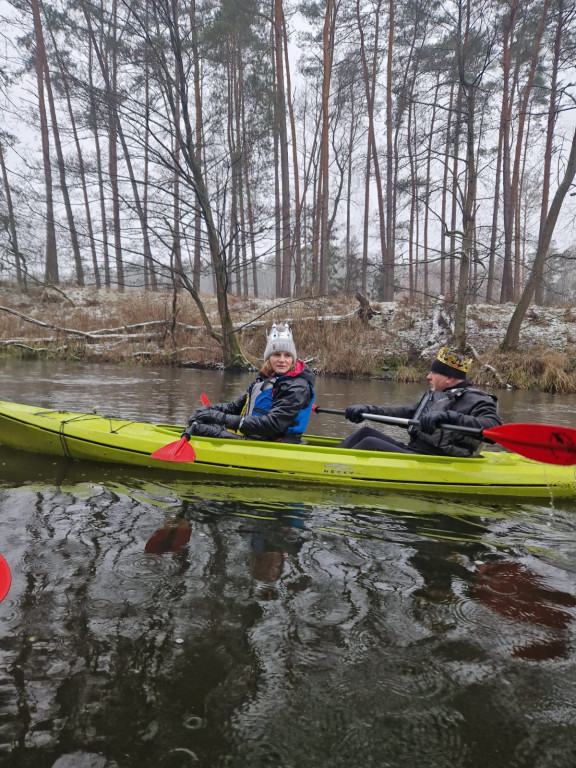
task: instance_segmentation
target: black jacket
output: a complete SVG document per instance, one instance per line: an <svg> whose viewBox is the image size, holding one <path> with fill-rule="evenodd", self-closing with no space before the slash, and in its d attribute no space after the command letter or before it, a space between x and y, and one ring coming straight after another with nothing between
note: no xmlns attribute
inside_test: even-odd
<svg viewBox="0 0 576 768"><path fill-rule="evenodd" d="M426 412L440 410L449 410L459 414L457 425L484 430L499 426L503 423L497 413L497 398L473 387L466 379L440 392L427 392L420 401L410 406L388 407L370 406L366 412L374 414L411 419L416 418ZM452 431L437 429L431 434L422 433L418 427L409 427L410 441L407 446L416 452L426 454L469 457L477 454L481 447L481 441Z"/></svg>
<svg viewBox="0 0 576 768"><path fill-rule="evenodd" d="M241 430L242 434L251 438L271 440L287 439L287 430L294 422L300 411L310 404L312 397L312 388L315 381L315 375L303 362L297 361L296 370L277 378L273 388L273 400L271 409L263 414L245 416L242 423ZM241 415L249 397L249 388L235 400L228 403L219 403L210 407L228 414ZM261 381L269 377L261 372L255 381Z"/></svg>

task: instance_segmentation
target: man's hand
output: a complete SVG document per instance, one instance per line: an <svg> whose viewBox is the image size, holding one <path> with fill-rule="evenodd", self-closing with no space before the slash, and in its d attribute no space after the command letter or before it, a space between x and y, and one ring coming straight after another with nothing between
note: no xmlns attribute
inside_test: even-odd
<svg viewBox="0 0 576 768"><path fill-rule="evenodd" d="M350 421L357 424L363 421L362 414L370 411L370 406L360 404L347 407L345 411L345 418Z"/></svg>
<svg viewBox="0 0 576 768"><path fill-rule="evenodd" d="M431 434L437 430L441 424L457 424L459 419L459 413L449 410L447 411L433 411L422 414L419 419L421 431L427 434Z"/></svg>

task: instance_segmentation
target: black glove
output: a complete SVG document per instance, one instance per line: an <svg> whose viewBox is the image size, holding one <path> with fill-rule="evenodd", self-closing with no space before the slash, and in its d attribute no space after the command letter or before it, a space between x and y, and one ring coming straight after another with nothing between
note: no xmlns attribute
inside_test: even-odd
<svg viewBox="0 0 576 768"><path fill-rule="evenodd" d="M230 433L222 426L211 424L205 424L196 422L188 428L191 435L216 438L221 437L227 437Z"/></svg>
<svg viewBox="0 0 576 768"><path fill-rule="evenodd" d="M370 406L366 405L354 405L346 408L345 413L345 418L350 421L357 424L363 421L362 414L370 412Z"/></svg>
<svg viewBox="0 0 576 768"><path fill-rule="evenodd" d="M243 417L232 414L227 414L215 409L208 409L204 412L200 413L196 421L203 424L210 424L237 430Z"/></svg>
<svg viewBox="0 0 576 768"><path fill-rule="evenodd" d="M195 421L204 424L209 424L225 426L226 414L218 410L210 408L203 409L199 409Z"/></svg>
<svg viewBox="0 0 576 768"><path fill-rule="evenodd" d="M440 424L457 424L459 419L459 413L449 410L447 411L433 411L422 414L419 419L421 431L428 434L431 434L438 429Z"/></svg>
<svg viewBox="0 0 576 768"><path fill-rule="evenodd" d="M203 407L196 409L191 415L188 421L188 424L192 424L193 422L197 421L199 416L207 412L211 408L208 406L203 406Z"/></svg>

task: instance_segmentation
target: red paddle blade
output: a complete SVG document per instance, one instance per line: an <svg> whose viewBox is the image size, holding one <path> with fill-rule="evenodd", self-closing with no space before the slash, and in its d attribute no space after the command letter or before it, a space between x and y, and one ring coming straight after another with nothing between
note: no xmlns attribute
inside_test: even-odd
<svg viewBox="0 0 576 768"><path fill-rule="evenodd" d="M173 442L157 450L151 454L151 457L158 460L177 462L192 462L196 459L196 455L194 449L186 438L182 437L179 441Z"/></svg>
<svg viewBox="0 0 576 768"><path fill-rule="evenodd" d="M8 592L10 588L12 578L10 569L8 564L2 555L0 555L0 602L4 599Z"/></svg>
<svg viewBox="0 0 576 768"><path fill-rule="evenodd" d="M509 424L483 431L484 437L514 452L532 460L559 465L571 465L576 464L576 429L568 427L539 424L525 424Z"/></svg>
<svg viewBox="0 0 576 768"><path fill-rule="evenodd" d="M204 393L202 393L200 397L201 401L203 405L208 407L210 406L210 402L208 396Z"/></svg>

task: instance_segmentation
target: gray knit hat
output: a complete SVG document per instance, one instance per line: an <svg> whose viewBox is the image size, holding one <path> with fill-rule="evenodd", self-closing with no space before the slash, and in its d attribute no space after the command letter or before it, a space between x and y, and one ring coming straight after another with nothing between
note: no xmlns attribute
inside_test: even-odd
<svg viewBox="0 0 576 768"><path fill-rule="evenodd" d="M274 353L283 351L292 355L294 362L297 360L297 354L291 331L287 322L283 328L278 328L275 322L267 338L267 343L264 354L264 363Z"/></svg>

